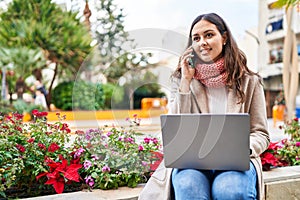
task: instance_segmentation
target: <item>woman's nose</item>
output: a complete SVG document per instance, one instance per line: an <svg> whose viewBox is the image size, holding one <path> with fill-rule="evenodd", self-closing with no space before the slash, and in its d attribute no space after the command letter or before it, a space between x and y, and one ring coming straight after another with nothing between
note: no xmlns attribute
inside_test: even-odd
<svg viewBox="0 0 300 200"><path fill-rule="evenodd" d="M197 45L202 46L206 46L207 44L206 39L205 41L202 37L199 41L199 44Z"/></svg>

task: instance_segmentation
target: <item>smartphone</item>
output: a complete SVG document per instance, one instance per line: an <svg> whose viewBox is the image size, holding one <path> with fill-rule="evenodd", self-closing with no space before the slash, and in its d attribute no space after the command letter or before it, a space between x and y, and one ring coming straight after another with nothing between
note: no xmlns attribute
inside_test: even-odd
<svg viewBox="0 0 300 200"><path fill-rule="evenodd" d="M195 55L193 57L189 58L188 62L190 66L190 67L195 68L195 60L196 54L193 49L192 55Z"/></svg>

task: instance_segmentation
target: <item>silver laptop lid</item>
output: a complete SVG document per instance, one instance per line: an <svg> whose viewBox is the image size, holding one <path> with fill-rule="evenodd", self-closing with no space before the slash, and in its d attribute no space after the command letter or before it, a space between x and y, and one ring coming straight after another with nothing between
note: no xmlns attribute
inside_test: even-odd
<svg viewBox="0 0 300 200"><path fill-rule="evenodd" d="M239 170L244 171L249 169L250 160L249 151L250 118L249 114L239 114L187 114L161 115L161 121L163 145L164 157L165 166L173 168L189 168L202 169L225 170Z"/></svg>

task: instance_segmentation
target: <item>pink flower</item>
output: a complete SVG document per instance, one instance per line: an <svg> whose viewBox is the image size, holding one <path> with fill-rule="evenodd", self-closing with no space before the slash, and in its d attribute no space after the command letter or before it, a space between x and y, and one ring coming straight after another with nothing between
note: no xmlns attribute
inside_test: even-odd
<svg viewBox="0 0 300 200"><path fill-rule="evenodd" d="M147 166L149 164L147 162L143 161L142 162L142 166Z"/></svg>
<svg viewBox="0 0 300 200"><path fill-rule="evenodd" d="M152 138L145 137L144 140L145 143L148 144L150 143L151 139Z"/></svg>
<svg viewBox="0 0 300 200"><path fill-rule="evenodd" d="M107 137L111 136L113 133L112 132L108 132L107 135Z"/></svg>
<svg viewBox="0 0 300 200"><path fill-rule="evenodd" d="M92 165L91 161L87 160L86 160L83 165L85 169L89 169Z"/></svg>
<svg viewBox="0 0 300 200"><path fill-rule="evenodd" d="M102 169L102 172L110 172L110 168L108 166L104 166Z"/></svg>
<svg viewBox="0 0 300 200"><path fill-rule="evenodd" d="M80 157L80 156L85 150L81 147L75 152L74 157L75 158Z"/></svg>
<svg viewBox="0 0 300 200"><path fill-rule="evenodd" d="M138 148L139 151L143 151L144 149L145 148L141 145L139 145Z"/></svg>
<svg viewBox="0 0 300 200"><path fill-rule="evenodd" d="M152 141L155 145L156 144L158 143L158 139L157 138L153 138Z"/></svg>
<svg viewBox="0 0 300 200"><path fill-rule="evenodd" d="M85 183L89 185L91 187L93 187L94 183L94 179L90 176L89 176L85 178Z"/></svg>
<svg viewBox="0 0 300 200"><path fill-rule="evenodd" d="M126 138L126 141L132 143L134 142L132 138L128 137L130 138Z"/></svg>
<svg viewBox="0 0 300 200"><path fill-rule="evenodd" d="M296 142L296 147L300 147L300 142Z"/></svg>

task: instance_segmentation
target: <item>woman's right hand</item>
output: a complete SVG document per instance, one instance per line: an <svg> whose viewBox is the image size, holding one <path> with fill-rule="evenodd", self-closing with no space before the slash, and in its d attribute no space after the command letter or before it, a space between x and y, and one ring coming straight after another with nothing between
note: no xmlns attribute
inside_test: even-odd
<svg viewBox="0 0 300 200"><path fill-rule="evenodd" d="M190 59L195 55L192 55L193 50L191 45L190 47L186 49L186 50L183 54L180 59L180 64L181 72L182 78L181 76L180 91L183 92L188 92L189 90L189 86L192 79L195 73L195 68L189 65L189 59Z"/></svg>

